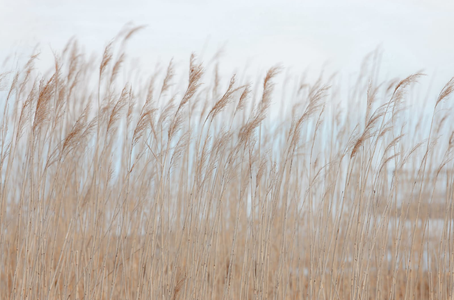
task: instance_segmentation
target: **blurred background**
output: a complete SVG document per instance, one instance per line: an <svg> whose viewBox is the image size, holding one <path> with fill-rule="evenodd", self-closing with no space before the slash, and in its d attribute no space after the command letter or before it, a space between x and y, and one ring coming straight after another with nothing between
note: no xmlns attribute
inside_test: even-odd
<svg viewBox="0 0 454 300"><path fill-rule="evenodd" d="M197 53L206 63L222 48L222 60L221 71L228 75L238 69L263 72L269 67L278 63L297 74L307 70L316 77L322 68L330 72L341 71L346 78L360 69L361 61L369 53L377 49L381 54L380 78L403 78L422 69L428 76L422 82L436 93L454 74L454 41L451 36L454 25L454 2L437 0L412 1L400 0L361 1L351 0L300 1L240 0L225 1L181 0L152 1L138 0L127 1L97 0L61 1L51 0L0 0L0 64L13 53L15 61L26 60L38 44L41 55L37 66L45 68L51 67L53 51L60 52L71 37L76 37L87 53L95 53L99 59L105 46L126 25L147 25L128 43L127 56L145 71L153 70L157 62L166 65L172 57L177 64L187 65L191 52Z"/></svg>

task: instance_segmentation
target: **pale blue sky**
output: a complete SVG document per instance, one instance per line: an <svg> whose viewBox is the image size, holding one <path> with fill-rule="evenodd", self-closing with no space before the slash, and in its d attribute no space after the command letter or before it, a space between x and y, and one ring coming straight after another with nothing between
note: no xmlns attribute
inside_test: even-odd
<svg viewBox="0 0 454 300"><path fill-rule="evenodd" d="M158 59L166 63L172 56L179 62L187 62L190 53L194 51L200 53L205 49L207 53L214 53L221 45L226 45L226 54L223 61L226 68L243 67L248 60L253 67L266 68L278 62L297 70L304 70L307 66L316 71L326 63L333 70L352 71L357 70L363 56L380 45L384 52L382 69L391 77L404 76L422 69L429 75L436 75L434 88L438 89L454 75L454 41L451 36L454 25L454 2L438 0L411 1L397 0L364 1L348 0L301 1L280 0L242 1L238 0L222 1L186 0L149 1L85 0L72 1L50 0L0 0L0 60L12 51L30 51L37 43L41 44L42 55L41 64L46 65L51 56L50 47L59 51L71 36L75 35L88 52L95 51L99 54L108 40L115 36L126 22L149 26L131 41L127 52L133 57L140 57L144 69L151 68Z"/></svg>

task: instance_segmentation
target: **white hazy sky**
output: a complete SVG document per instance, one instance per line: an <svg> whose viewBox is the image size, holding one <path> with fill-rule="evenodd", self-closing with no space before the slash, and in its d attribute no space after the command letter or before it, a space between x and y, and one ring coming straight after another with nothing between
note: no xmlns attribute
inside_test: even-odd
<svg viewBox="0 0 454 300"><path fill-rule="evenodd" d="M438 0L396 0L364 1L348 0L298 1L279 0L242 1L238 0L222 1L188 0L147 1L141 0L120 1L115 0L0 0L0 60L13 51L26 53L39 43L45 61L46 55L50 58L51 49L60 50L70 37L76 36L87 51L101 53L107 41L114 37L127 22L148 26L133 38L128 47L128 55L140 58L144 66L152 66L156 60L168 61L171 57L186 62L192 51L213 53L224 44L226 52L223 60L225 64L242 68L247 61L260 67L266 68L277 63L302 71L306 68L317 70L326 63L332 70L352 71L357 70L363 57L379 45L384 52L382 70L391 77L402 77L423 69L428 75L435 76L435 88L440 87L454 75L454 2Z"/></svg>

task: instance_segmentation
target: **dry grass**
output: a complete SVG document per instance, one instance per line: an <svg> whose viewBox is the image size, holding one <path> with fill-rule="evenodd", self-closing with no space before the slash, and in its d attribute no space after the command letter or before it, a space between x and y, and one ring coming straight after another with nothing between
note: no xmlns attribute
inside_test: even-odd
<svg viewBox="0 0 454 300"><path fill-rule="evenodd" d="M0 299L454 299L454 263L453 150L451 106L452 80L435 99L425 99L425 105L433 111L431 117L409 106L418 95L414 89L421 74L410 75L407 79L377 82L376 56L368 57L354 85L342 87L336 76L308 82L286 76L283 84L282 68L274 67L262 75L261 82L251 82L239 77L221 78L217 70L218 60L206 65L194 55L190 57L189 73L183 86L174 77L185 74L171 62L166 69L147 78L133 68L128 73L124 44L139 28L123 32L107 46L99 63L88 60L73 40L56 59L51 74L40 75L33 69L35 56L20 70L0 76L2 91L0 167L1 172L0 235ZM282 109L279 117L270 118L270 107Z"/></svg>

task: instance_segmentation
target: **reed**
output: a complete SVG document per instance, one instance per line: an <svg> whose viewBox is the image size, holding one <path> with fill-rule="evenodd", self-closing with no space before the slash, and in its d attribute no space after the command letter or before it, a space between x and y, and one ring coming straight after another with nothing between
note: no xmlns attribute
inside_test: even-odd
<svg viewBox="0 0 454 300"><path fill-rule="evenodd" d="M422 98L414 86L424 79L419 72L403 79L378 82L374 56L369 56L353 85L346 85L337 76L321 77L313 82L298 77L282 76L284 67L273 66L255 82L233 76L224 78L218 73L219 57L206 64L197 55L190 55L189 66L177 66L171 61L163 72L159 69L149 78L130 68L124 49L127 42L141 27L122 32L107 45L99 61L88 59L75 40L71 40L44 76L35 69L36 54L21 68L13 72L5 68L0 76L1 95L0 202L0 299L406 299L454 299L454 188L451 98L454 80L449 81L436 99L423 99L432 112L430 116L410 104ZM272 118L276 106L282 113ZM175 76L186 76L179 84Z"/></svg>

